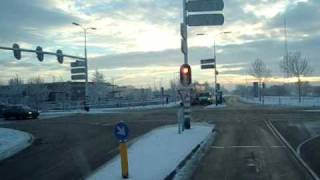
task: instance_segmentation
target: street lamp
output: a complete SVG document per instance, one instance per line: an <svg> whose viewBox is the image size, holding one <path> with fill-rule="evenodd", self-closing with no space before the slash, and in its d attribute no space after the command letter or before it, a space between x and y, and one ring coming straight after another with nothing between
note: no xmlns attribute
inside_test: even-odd
<svg viewBox="0 0 320 180"><path fill-rule="evenodd" d="M96 30L96 28L92 27L85 27L78 23L74 22L72 22L73 25L78 26L83 30L84 34L84 47L85 63L85 69L86 73L85 84L85 96L84 109L87 111L89 111L90 107L89 109L88 96L88 67L87 50L87 31L90 30Z"/></svg>
<svg viewBox="0 0 320 180"><path fill-rule="evenodd" d="M224 31L222 32L221 32L216 35L215 34L214 41L214 52L215 68L214 74L215 80L215 91L216 107L218 104L218 100L217 102L218 98L217 93L218 93L217 88L217 77L218 73L217 69L217 65L216 50L216 41L215 37L222 34L229 34L233 32L228 31ZM203 33L199 33L195 35L199 36L203 36L208 34Z"/></svg>

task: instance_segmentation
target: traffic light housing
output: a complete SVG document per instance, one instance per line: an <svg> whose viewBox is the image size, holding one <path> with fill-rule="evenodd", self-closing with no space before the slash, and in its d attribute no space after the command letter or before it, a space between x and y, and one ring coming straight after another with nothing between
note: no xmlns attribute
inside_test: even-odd
<svg viewBox="0 0 320 180"><path fill-rule="evenodd" d="M57 55L57 59L60 64L64 63L63 62L63 54L62 50L58 50L56 51Z"/></svg>
<svg viewBox="0 0 320 180"><path fill-rule="evenodd" d="M36 51L37 57L40 62L42 62L44 60L44 56L42 47L38 46L37 45Z"/></svg>
<svg viewBox="0 0 320 180"><path fill-rule="evenodd" d="M13 45L13 49L14 57L18 60L22 59L21 58L21 52L20 48L18 44L14 43Z"/></svg>
<svg viewBox="0 0 320 180"><path fill-rule="evenodd" d="M180 68L180 81L183 86L189 86L191 84L192 80L191 68L189 64L183 64Z"/></svg>

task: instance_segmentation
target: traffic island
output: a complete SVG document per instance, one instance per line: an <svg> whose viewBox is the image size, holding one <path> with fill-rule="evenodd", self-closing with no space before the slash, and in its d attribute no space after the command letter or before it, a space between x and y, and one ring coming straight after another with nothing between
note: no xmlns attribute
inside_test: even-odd
<svg viewBox="0 0 320 180"><path fill-rule="evenodd" d="M168 178L169 176L173 177L178 170L183 168L186 163L198 150L203 143L209 140L212 135L214 127L213 125L205 124L193 124L192 128L178 135L178 130L177 126L167 126L156 129L144 135L133 143L128 149L129 169L129 179L146 180L154 179L155 180L159 179L160 180ZM116 156L113 160L104 165L86 179L93 180L105 179L112 180L122 179L121 172L121 163L120 156Z"/></svg>
<svg viewBox="0 0 320 180"><path fill-rule="evenodd" d="M5 128L0 128L0 161L7 158L12 156L26 148L31 145L33 141L33 137L31 134L17 130Z"/></svg>

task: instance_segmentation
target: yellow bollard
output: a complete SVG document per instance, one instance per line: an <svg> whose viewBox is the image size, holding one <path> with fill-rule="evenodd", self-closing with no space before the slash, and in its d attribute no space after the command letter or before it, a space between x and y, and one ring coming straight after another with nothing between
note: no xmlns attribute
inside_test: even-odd
<svg viewBox="0 0 320 180"><path fill-rule="evenodd" d="M128 161L127 146L125 142L121 142L119 147L120 151L121 161L122 172L122 176L125 180L126 179L129 177L128 168Z"/></svg>

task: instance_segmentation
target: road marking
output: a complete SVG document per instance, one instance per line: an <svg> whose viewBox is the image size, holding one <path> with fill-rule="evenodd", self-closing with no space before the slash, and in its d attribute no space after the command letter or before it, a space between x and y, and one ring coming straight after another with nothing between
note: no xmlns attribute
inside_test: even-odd
<svg viewBox="0 0 320 180"><path fill-rule="evenodd" d="M212 149L221 149L230 148L228 149L234 148L232 149L239 148L245 148L243 149L248 148L269 148L273 149L282 148L287 148L284 146L211 146Z"/></svg>

